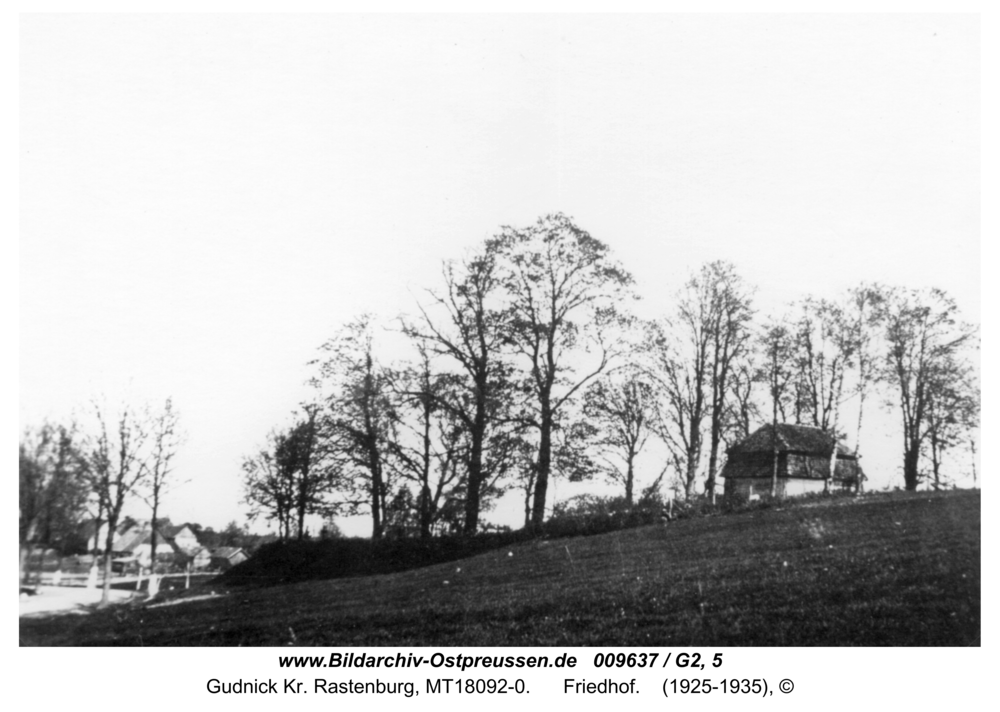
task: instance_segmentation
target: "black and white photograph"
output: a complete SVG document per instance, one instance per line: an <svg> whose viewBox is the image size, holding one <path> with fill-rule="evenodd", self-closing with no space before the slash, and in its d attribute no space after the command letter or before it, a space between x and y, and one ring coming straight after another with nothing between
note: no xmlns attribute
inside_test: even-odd
<svg viewBox="0 0 1000 712"><path fill-rule="evenodd" d="M835 648L982 648L981 433L981 31L979 14L214 14L21 14L18 56L19 647L24 648L324 648L324 656L477 648L580 656L705 649L704 678L729 650ZM580 673L553 678L561 697L582 692ZM854 659L844 657L824 675L850 677Z"/></svg>

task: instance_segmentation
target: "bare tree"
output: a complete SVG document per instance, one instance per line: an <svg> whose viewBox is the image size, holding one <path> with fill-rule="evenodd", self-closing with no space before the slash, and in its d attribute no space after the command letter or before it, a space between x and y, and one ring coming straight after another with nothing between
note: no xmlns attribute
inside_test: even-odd
<svg viewBox="0 0 1000 712"><path fill-rule="evenodd" d="M277 522L279 539L284 540L290 539L295 496L295 484L288 471L279 464L276 453L284 436L272 432L267 438L267 445L252 455L244 457L241 466L243 473L244 502L250 507L250 520L261 516Z"/></svg>
<svg viewBox="0 0 1000 712"><path fill-rule="evenodd" d="M903 433L903 468L905 489L916 490L920 480L919 459L928 431L928 415L934 389L949 381L953 376L940 380L950 360L961 361L963 350L972 345L976 329L959 321L958 307L952 298L940 289L919 290L896 288L884 288L879 306L879 317L883 326L887 351L881 378L895 390L902 419Z"/></svg>
<svg viewBox="0 0 1000 712"><path fill-rule="evenodd" d="M859 458L862 429L867 396L878 376L878 365L877 338L879 331L879 309L884 290L877 285L862 284L849 290L846 309L847 318L852 321L856 344L854 393L858 396L858 415L856 429L854 454L855 458ZM863 488L864 475L860 473L856 487L859 494Z"/></svg>
<svg viewBox="0 0 1000 712"><path fill-rule="evenodd" d="M146 471L143 480L144 489L149 493L149 502L152 512L151 543L151 568L155 571L158 530L158 512L162 496L172 483L173 461L180 443L180 434L178 428L178 414L173 408L172 399L168 398L162 411L153 416L151 420L151 451L145 463Z"/></svg>
<svg viewBox="0 0 1000 712"><path fill-rule="evenodd" d="M486 250L502 258L504 287L509 304L510 344L527 368L526 389L531 395L530 409L521 421L538 432L538 454L534 473L532 525L538 528L544 520L548 487L553 463L553 434L564 411L579 390L606 369L624 345L610 335L625 319L622 307L631 294L632 276L611 259L609 248L561 214L546 215L527 228L504 227L499 235L488 241ZM589 365L578 366L588 353L591 357Z"/></svg>
<svg viewBox="0 0 1000 712"><path fill-rule="evenodd" d="M296 423L286 430L268 434L266 446L244 459L242 464L243 474L244 502L250 506L250 519L261 516L277 522L279 539L286 540L295 537L300 540L305 536L305 519L307 515L333 516L339 505L330 495L340 492L339 464L335 457L331 457L322 433L318 405L303 406L304 416L296 416Z"/></svg>
<svg viewBox="0 0 1000 712"><path fill-rule="evenodd" d="M594 381L585 391L583 409L587 424L594 432L592 440L600 452L604 465L601 469L610 480L624 485L627 506L633 505L635 481L635 461L653 431L656 411L652 386L647 376L636 368L630 368L617 374Z"/></svg>
<svg viewBox="0 0 1000 712"><path fill-rule="evenodd" d="M708 474L705 492L714 499L719 456L719 446L722 438L730 386L729 382L734 362L747 352L751 335L750 324L752 317L752 290L748 288L731 263L716 261L705 265L698 276L691 281L689 289L703 301L697 304L697 311L703 317L708 316L707 326L710 333L709 363L711 403L710 418L710 441ZM694 304L688 302L688 308L695 308Z"/></svg>
<svg viewBox="0 0 1000 712"><path fill-rule="evenodd" d="M274 458L283 482L287 483L291 493L291 508L295 526L297 539L302 540L305 535L305 516L310 515L331 516L339 507L329 496L341 488L340 476L340 463L335 454L330 452L328 442L321 433L321 425L318 405L305 405L304 414L288 432L277 439Z"/></svg>
<svg viewBox="0 0 1000 712"><path fill-rule="evenodd" d="M694 494L694 483L704 444L703 422L708 419L708 464L705 493L714 498L719 462L719 449L725 427L734 364L749 351L752 293L729 262L715 261L706 264L689 279L680 293L676 317L667 323L674 336L662 340L659 368L667 397L668 439L683 445L685 471L684 480L687 497Z"/></svg>
<svg viewBox="0 0 1000 712"><path fill-rule="evenodd" d="M149 435L149 414L144 411L136 412L126 404L114 415L105 407L95 402L93 406L97 424L97 432L89 454L88 471L91 486L101 503L101 508L107 518L107 530L103 554L104 584L100 605L105 606L109 602L112 560L114 539L122 510L128 498L134 494L146 472L148 455L146 446Z"/></svg>
<svg viewBox="0 0 1000 712"><path fill-rule="evenodd" d="M777 496L777 486L779 462L778 424L786 419L784 404L789 394L789 385L795 374L794 362L795 346L792 331L786 320L777 320L765 325L758 338L758 346L762 353L763 366L759 376L768 384L772 411L771 426L772 466L771 497Z"/></svg>
<svg viewBox="0 0 1000 712"><path fill-rule="evenodd" d="M372 317L363 315L344 327L339 334L322 345L325 357L312 363L319 367L319 375L312 383L323 391L322 399L325 405L324 434L331 452L337 451L342 458L341 504L353 510L366 507L372 519L372 538L382 538L384 514L393 483L389 481L391 472L385 468L386 451L393 420L393 400L388 375L377 359L374 350Z"/></svg>
<svg viewBox="0 0 1000 712"><path fill-rule="evenodd" d="M939 490L948 483L942 469L943 462L947 452L962 444L972 442L972 453L974 458L975 432L979 427L980 397L978 385L971 364L960 361L953 356L948 358L934 368L927 387L927 449L931 464L932 486Z"/></svg>
<svg viewBox="0 0 1000 712"><path fill-rule="evenodd" d="M399 403L393 410L393 428L388 442L388 464L401 479L411 481L418 491L415 501L417 528L421 537L430 538L435 523L452 508L443 505L465 499L463 491L467 485L467 469L461 464L467 460L468 437L464 422L454 410L442 404L453 402L454 395L447 392L454 387L455 378L449 374L437 374L432 371L430 356L421 342L418 347L420 358L418 365L395 372L392 379Z"/></svg>
<svg viewBox="0 0 1000 712"><path fill-rule="evenodd" d="M806 298L801 304L801 313L796 332L798 382L800 389L798 403L806 411L812 425L830 434L834 441L825 486L828 491L835 473L838 449L836 445L840 437L839 427L841 406L844 399L845 379L848 372L854 370L863 332L864 322L850 315L841 304L821 299Z"/></svg>
<svg viewBox="0 0 1000 712"><path fill-rule="evenodd" d="M668 321L661 324L655 322L647 324L647 341L645 349L650 352L652 359L651 373L657 386L658 401L657 432L667 448L679 481L678 488L687 499L696 495L696 483L703 452L704 434L704 422L708 414L705 386L707 367L707 342L705 332L692 326L684 335L690 339L679 336L672 323ZM690 358L684 357L685 352L690 352Z"/></svg>
<svg viewBox="0 0 1000 712"><path fill-rule="evenodd" d="M431 308L420 307L420 323L404 325L405 333L419 341L433 354L447 359L457 366L457 373L447 389L425 391L425 397L430 401L423 406L442 408L461 423L468 436L464 532L470 534L477 530L487 472L494 468L488 461L488 442L496 436L496 431L508 426L511 389L509 369L502 359L502 347L509 339L508 320L500 302L501 279L497 250L487 247L461 263L446 262L443 270L445 286L443 295L430 290Z"/></svg>
<svg viewBox="0 0 1000 712"><path fill-rule="evenodd" d="M754 424L763 419L756 397L756 387L760 380L760 369L758 354L750 347L733 365L729 382L730 394L727 400L723 421L723 441L727 448L750 435Z"/></svg>

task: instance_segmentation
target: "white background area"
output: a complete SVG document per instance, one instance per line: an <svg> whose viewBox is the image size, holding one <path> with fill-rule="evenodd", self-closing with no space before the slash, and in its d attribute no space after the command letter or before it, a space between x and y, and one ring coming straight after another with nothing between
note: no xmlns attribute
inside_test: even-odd
<svg viewBox="0 0 1000 712"><path fill-rule="evenodd" d="M974 15L537 15L527 16L383 15L28 15L21 18L19 399L21 427L87 414L91 398L159 404L172 396L187 438L176 460L176 479L189 482L169 496L163 511L174 520L217 527L244 519L239 463L308 396L309 361L342 324L367 310L389 326L429 289L441 287L441 261L459 258L504 224L523 226L545 213L563 211L600 241L636 276L643 316L666 315L686 277L708 260L729 259L756 292L758 313L778 315L793 298L837 296L860 281L945 289L957 299L966 320L979 321L979 24ZM869 401L863 463L875 489L902 483L899 416ZM515 496L491 516L517 526L522 515ZM638 477L647 484L662 466L652 461ZM555 498L582 490L556 482Z"/></svg>

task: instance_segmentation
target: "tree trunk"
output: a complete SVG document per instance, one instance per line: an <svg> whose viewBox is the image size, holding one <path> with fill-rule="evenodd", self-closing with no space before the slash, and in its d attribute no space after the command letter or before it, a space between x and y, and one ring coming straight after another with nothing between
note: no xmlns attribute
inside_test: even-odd
<svg viewBox="0 0 1000 712"><path fill-rule="evenodd" d="M865 397L864 390L859 395L859 409L857 425L857 430L854 453L855 458L857 459L859 455L860 442L860 438L862 430L863 413Z"/></svg>
<svg viewBox="0 0 1000 712"><path fill-rule="evenodd" d="M99 501L98 504L98 512L94 524L95 528L93 538L93 546L89 552L96 557L100 552L100 528L102 524L104 513L104 509L103 502Z"/></svg>
<svg viewBox="0 0 1000 712"><path fill-rule="evenodd" d="M860 456L859 452L860 446L860 439L862 428L865 394L865 390L859 391L859 408L857 426L857 431L854 451L855 463L860 462ZM858 465L857 474L857 480L855 486L855 493L859 495L863 492L863 483L864 475Z"/></svg>
<svg viewBox="0 0 1000 712"><path fill-rule="evenodd" d="M833 451L830 457L830 461L828 473L824 485L824 490L827 494L830 492L835 475L837 462L838 448L836 437L834 435Z"/></svg>
<svg viewBox="0 0 1000 712"><path fill-rule="evenodd" d="M770 496L773 498L777 497L778 487L779 461L779 452L776 440L772 448L772 472Z"/></svg>
<svg viewBox="0 0 1000 712"><path fill-rule="evenodd" d="M710 447L708 473L706 484L706 493L714 505L715 502L715 490L718 467L718 451L721 439L721 422L724 405L724 396L726 385L725 372L717 376L713 375L713 400L711 413L710 436ZM724 372L726 367L723 363L722 367Z"/></svg>
<svg viewBox="0 0 1000 712"><path fill-rule="evenodd" d="M718 464L718 448L720 440L720 435L716 427L713 425L711 436L708 477L706 483L706 493L710 498L714 504L715 493L716 475Z"/></svg>
<svg viewBox="0 0 1000 712"><path fill-rule="evenodd" d="M532 473L525 488L524 509L524 528L526 529L530 528L531 524L532 501L534 490L534 474Z"/></svg>
<svg viewBox="0 0 1000 712"><path fill-rule="evenodd" d="M972 458L972 466L973 486L975 487L977 484L976 454L976 442L973 436L970 440L970 447Z"/></svg>
<svg viewBox="0 0 1000 712"><path fill-rule="evenodd" d="M696 496L697 460L697 453L688 452L685 477L685 499L691 499Z"/></svg>
<svg viewBox="0 0 1000 712"><path fill-rule="evenodd" d="M775 381L772 381L772 429L771 433L772 455L772 473L770 497L777 498L777 487L778 481L779 459L778 436L777 430L778 420L778 402L777 385Z"/></svg>
<svg viewBox="0 0 1000 712"><path fill-rule="evenodd" d="M419 508L420 506L420 537L423 539L429 539L431 535L432 516L431 507L432 496L428 482L424 481L421 488Z"/></svg>
<svg viewBox="0 0 1000 712"><path fill-rule="evenodd" d="M542 406L539 452L535 484L532 517L532 527L538 529L544 521L547 488L551 465L551 433L553 422L553 417L547 400Z"/></svg>
<svg viewBox="0 0 1000 712"><path fill-rule="evenodd" d="M693 418L689 430L689 445L686 451L685 476L685 501L693 498L697 495L696 488L697 470L701 447L700 434Z"/></svg>
<svg viewBox="0 0 1000 712"><path fill-rule="evenodd" d="M940 474L940 466L942 453L936 433L932 431L930 436L931 452L931 458L933 478L933 486L935 490L940 490L942 485Z"/></svg>
<svg viewBox="0 0 1000 712"><path fill-rule="evenodd" d="M431 429L432 407L430 399L425 397L422 402L424 423L423 442L422 465L420 475L421 485L418 503L420 535L423 540L431 537L431 522L432 516L431 507L432 497L430 487L431 449L431 439L430 435Z"/></svg>
<svg viewBox="0 0 1000 712"><path fill-rule="evenodd" d="M828 473L824 483L824 492L829 494L835 477L838 452L838 441L837 432L839 417L839 407L835 407L833 415L832 436L833 444Z"/></svg>
<svg viewBox="0 0 1000 712"><path fill-rule="evenodd" d="M383 527L382 523L380 505L380 493L379 491L381 484L378 480L381 480L373 475L373 482L371 495L372 531L372 539L380 539L382 535L382 531Z"/></svg>
<svg viewBox="0 0 1000 712"><path fill-rule="evenodd" d="M477 531L479 514L481 504L480 497L480 491L482 483L482 467L483 445L486 427L486 406L481 397L477 395L476 413L471 434L471 448L467 484L465 515L463 530L465 534L473 534ZM482 393L481 387L477 392Z"/></svg>
<svg viewBox="0 0 1000 712"><path fill-rule="evenodd" d="M366 444L368 457L368 465L371 476L371 509L373 529L372 534L372 539L380 539L383 532L382 510L383 484L380 459L376 442L375 436L371 434L372 428L368 423L369 433Z"/></svg>
<svg viewBox="0 0 1000 712"><path fill-rule="evenodd" d="M104 573L104 577L101 600L98 607L104 607L108 605L110 601L110 592L112 561L114 532L117 525L117 516L111 516L109 513L108 524L108 530L105 543L103 563Z"/></svg>
<svg viewBox="0 0 1000 712"><path fill-rule="evenodd" d="M626 479L626 504L630 509L633 505L634 468L633 460L635 456L631 452L628 457Z"/></svg>
<svg viewBox="0 0 1000 712"><path fill-rule="evenodd" d="M150 567L151 573L155 573L157 538L157 524L158 502L159 494L157 489L154 489L153 496L151 535L151 558Z"/></svg>
<svg viewBox="0 0 1000 712"><path fill-rule="evenodd" d="M102 591L102 597L97 607L104 607L108 605L110 601L110 589L112 560L111 551L106 548L103 558L103 565L104 577Z"/></svg>
<svg viewBox="0 0 1000 712"><path fill-rule="evenodd" d="M906 491L916 491L919 480L919 442L913 442L911 441L904 452L904 482Z"/></svg>

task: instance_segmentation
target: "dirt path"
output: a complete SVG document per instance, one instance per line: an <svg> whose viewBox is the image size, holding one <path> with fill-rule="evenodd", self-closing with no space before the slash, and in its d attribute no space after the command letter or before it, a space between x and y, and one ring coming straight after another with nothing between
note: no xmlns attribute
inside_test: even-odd
<svg viewBox="0 0 1000 712"><path fill-rule="evenodd" d="M19 604L19 617L34 617L50 615L54 613L75 613L82 614L91 612L101 599L102 589L93 588L58 586L39 586L35 595L21 594ZM134 592L111 589L110 594L112 603L130 599Z"/></svg>

